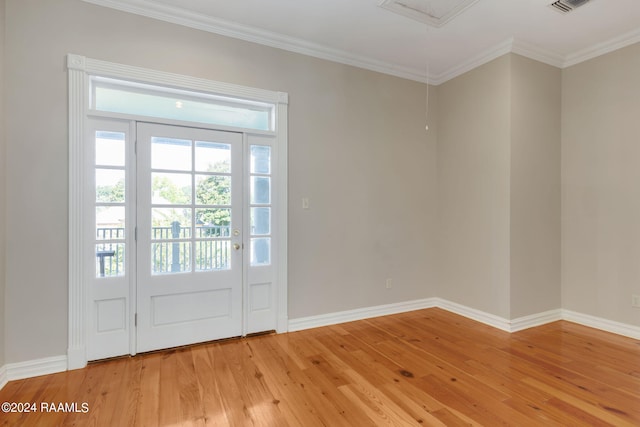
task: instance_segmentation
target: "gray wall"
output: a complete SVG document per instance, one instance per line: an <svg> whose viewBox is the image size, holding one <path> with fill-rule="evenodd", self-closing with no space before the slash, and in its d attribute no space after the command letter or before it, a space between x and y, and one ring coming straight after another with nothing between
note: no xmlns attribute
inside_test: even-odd
<svg viewBox="0 0 640 427"><path fill-rule="evenodd" d="M7 0L6 102L13 107L6 112L8 192L6 196L7 252L6 311L6 363L65 354L67 339L68 190L66 53L73 53L104 60L290 93L289 136L289 288L289 314L294 318L434 296L435 210L435 134L424 131L425 85L417 83L103 8L75 0ZM301 210L301 197L310 197L311 210ZM394 278L394 288L385 290L385 278Z"/></svg>
<svg viewBox="0 0 640 427"><path fill-rule="evenodd" d="M457 303L509 319L560 308L560 93L561 73L559 69L511 53L438 86L438 188L440 272L438 296Z"/></svg>
<svg viewBox="0 0 640 427"><path fill-rule="evenodd" d="M439 243L440 264L438 296L457 303L507 318L509 317L509 229L510 125L510 55L506 55L438 86L438 181Z"/></svg>
<svg viewBox="0 0 640 427"><path fill-rule="evenodd" d="M560 206L561 70L551 66L517 55L511 55L511 114L510 251L511 255L510 280L511 319L561 308L560 241Z"/></svg>
<svg viewBox="0 0 640 427"><path fill-rule="evenodd" d="M4 71L5 63L4 56L5 34L5 0L0 0L0 366L4 366L5 360L5 276L6 271L5 266L5 256L6 240L5 236L6 222L5 218L6 204L5 190L6 186L5 125L4 104L5 100L4 89Z"/></svg>
<svg viewBox="0 0 640 427"><path fill-rule="evenodd" d="M640 43L630 46L563 70L562 80L562 303L564 308L633 325L640 326L640 309L630 307L632 294L640 295L640 126Z"/></svg>

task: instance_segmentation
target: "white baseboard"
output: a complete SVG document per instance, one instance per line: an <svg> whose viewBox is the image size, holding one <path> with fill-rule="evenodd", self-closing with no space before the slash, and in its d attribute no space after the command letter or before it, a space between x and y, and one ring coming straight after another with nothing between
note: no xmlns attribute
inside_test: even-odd
<svg viewBox="0 0 640 427"><path fill-rule="evenodd" d="M563 310L556 309L517 318L511 320L443 299L437 297L437 307L502 330L511 333L516 332L556 321L563 320Z"/></svg>
<svg viewBox="0 0 640 427"><path fill-rule="evenodd" d="M502 330L511 333L516 332L537 326L563 319L561 309L556 309L530 315L510 320L502 317L485 312L443 299L437 297L437 307L468 318Z"/></svg>
<svg viewBox="0 0 640 427"><path fill-rule="evenodd" d="M510 321L502 317L488 313L440 298L436 298L437 302L437 307L465 317L505 331L510 332Z"/></svg>
<svg viewBox="0 0 640 427"><path fill-rule="evenodd" d="M308 329L370 318L394 314L428 308L436 307L436 298L426 298L428 299L415 300L403 302L363 308L300 318L294 319L289 319L289 332L293 332Z"/></svg>
<svg viewBox="0 0 640 427"><path fill-rule="evenodd" d="M5 365L6 375L7 381L17 380L27 378L67 371L67 356L57 356L22 362L9 364Z"/></svg>
<svg viewBox="0 0 640 427"><path fill-rule="evenodd" d="M561 309L552 310L511 320L440 298L428 298L424 299L404 302L337 312L289 320L289 331L291 332L375 317L429 308L437 307L507 332L515 332L559 320L563 319Z"/></svg>
<svg viewBox="0 0 640 427"><path fill-rule="evenodd" d="M0 367L0 390L7 384L9 380L7 374L7 370L5 365L1 366Z"/></svg>
<svg viewBox="0 0 640 427"><path fill-rule="evenodd" d="M610 320L589 315L567 310L562 310L562 316L564 320L601 330L628 337L636 339L640 339L640 326L636 326Z"/></svg>
<svg viewBox="0 0 640 427"><path fill-rule="evenodd" d="M564 320L624 336L640 339L640 327L622 323L562 309L556 309L517 318L511 320L443 299L439 298L429 298L424 299L337 312L289 320L289 331L292 332L381 316L429 308L437 307L510 333L516 332L560 320Z"/></svg>
<svg viewBox="0 0 640 427"><path fill-rule="evenodd" d="M516 332L556 321L563 320L563 310L559 309L556 309L517 318L510 321L510 328L509 332Z"/></svg>

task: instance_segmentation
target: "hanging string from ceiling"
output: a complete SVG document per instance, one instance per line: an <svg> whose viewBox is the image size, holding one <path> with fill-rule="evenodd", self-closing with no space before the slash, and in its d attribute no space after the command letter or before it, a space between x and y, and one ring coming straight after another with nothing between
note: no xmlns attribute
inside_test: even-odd
<svg viewBox="0 0 640 427"><path fill-rule="evenodd" d="M425 50L426 76L426 91L425 114L425 130L428 131L429 127L428 121L429 117L428 112L429 114L429 58L427 44L428 37L429 33L429 28L426 24Z"/></svg>
<svg viewBox="0 0 640 427"><path fill-rule="evenodd" d="M425 113L425 124L426 122L425 130L428 131L429 129L428 121L429 117L428 112L429 114L429 67L428 62L427 60L426 87L426 92Z"/></svg>

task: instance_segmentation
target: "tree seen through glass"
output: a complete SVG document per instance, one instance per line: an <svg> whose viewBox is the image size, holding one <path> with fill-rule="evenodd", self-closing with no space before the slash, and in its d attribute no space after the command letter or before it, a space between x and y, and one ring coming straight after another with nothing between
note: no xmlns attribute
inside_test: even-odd
<svg viewBox="0 0 640 427"><path fill-rule="evenodd" d="M195 174L195 188L192 201L191 173L152 173L152 191L153 205L170 205L170 207L152 208L152 240L154 240L153 271L157 273L163 273L175 271L166 256L159 255L161 252L176 246L166 240L195 238L202 239L195 242L195 265L197 270L228 268L228 242L208 240L212 239L230 237L231 215L231 194L230 159L218 160L199 167L202 171ZM114 180L96 185L96 200L105 203L124 202L125 182L123 173L122 179ZM180 264L179 271L189 271L190 245L179 244ZM118 259L109 260L119 265L123 254L116 250ZM114 275L108 263L105 269L106 276ZM99 240L106 229L98 228ZM191 224L192 213L196 224ZM110 208L101 207L97 210L104 210ZM190 231L196 232L194 237Z"/></svg>

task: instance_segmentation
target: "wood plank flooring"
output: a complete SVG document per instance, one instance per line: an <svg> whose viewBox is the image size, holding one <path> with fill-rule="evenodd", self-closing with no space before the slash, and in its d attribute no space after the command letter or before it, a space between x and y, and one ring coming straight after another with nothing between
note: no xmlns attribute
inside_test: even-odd
<svg viewBox="0 0 640 427"><path fill-rule="evenodd" d="M36 403L37 413L0 413L1 426L293 426L456 426L460 425L567 426L640 426L640 341L561 321L510 334L439 309L429 309L287 334L263 336L213 343L91 364L85 369L11 382L0 391L0 402ZM78 412L41 412L40 404L76 403ZM81 404L86 402L89 410L83 413Z"/></svg>

